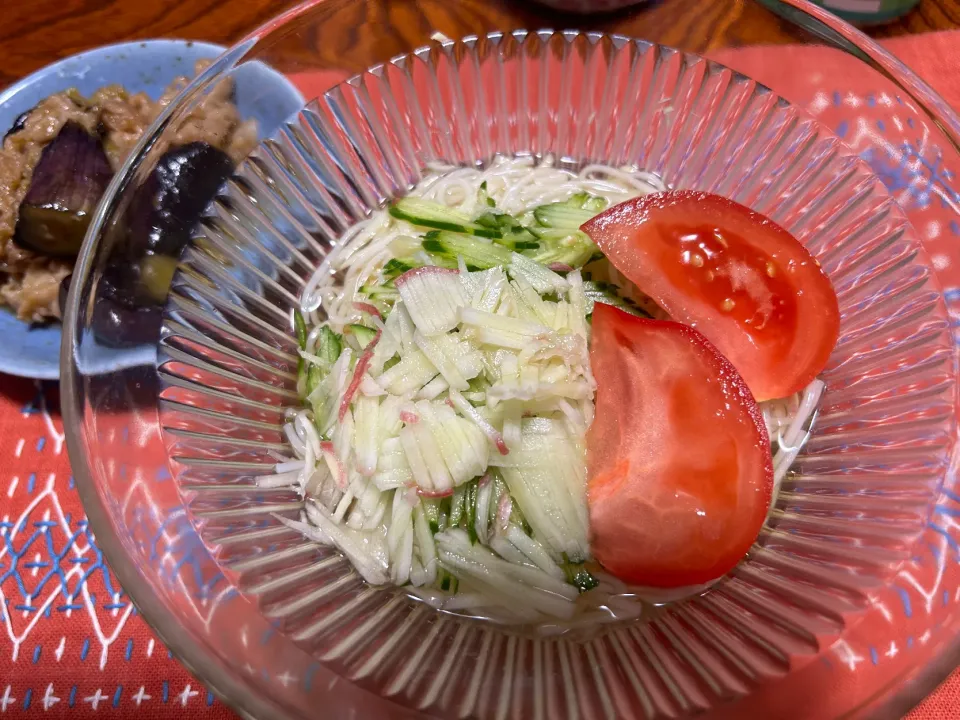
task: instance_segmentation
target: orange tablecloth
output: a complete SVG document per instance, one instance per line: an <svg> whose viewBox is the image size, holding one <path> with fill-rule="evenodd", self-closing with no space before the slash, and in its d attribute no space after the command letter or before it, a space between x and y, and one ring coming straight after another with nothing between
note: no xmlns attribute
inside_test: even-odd
<svg viewBox="0 0 960 720"><path fill-rule="evenodd" d="M234 715L172 659L134 609L107 568L83 516L63 446L63 429L57 411L56 388L0 375L0 616L0 713L71 717L82 712L126 717L227 719ZM960 302L960 226L952 213L931 200L939 192L952 192L952 174L924 154L932 150L914 136L915 109L870 77L847 75L839 65L836 73L798 73L812 49L769 48L740 51L723 59L748 72L813 113L857 149L868 131L873 142L892 148L888 157L862 151L914 219L945 282ZM891 41L888 46L958 107L960 102L960 34L946 33ZM860 635L858 648L832 648L826 663L896 676L912 642L902 648L887 638ZM960 675L955 675L909 717L913 718L960 718ZM329 87L331 77L294 78L307 93ZM925 642L921 626L916 633L918 645ZM917 163L900 162L910 151ZM907 618L911 617L909 601L903 600ZM923 622L916 612L910 623ZM960 306L950 311L960 318Z"/></svg>

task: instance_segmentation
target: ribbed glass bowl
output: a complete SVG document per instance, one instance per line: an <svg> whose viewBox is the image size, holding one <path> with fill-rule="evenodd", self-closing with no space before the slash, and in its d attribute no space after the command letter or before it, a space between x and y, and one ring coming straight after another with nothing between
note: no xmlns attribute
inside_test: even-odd
<svg viewBox="0 0 960 720"><path fill-rule="evenodd" d="M757 687L803 668L851 627L912 552L944 477L955 444L956 361L946 308L928 257L903 214L869 166L824 128L766 88L718 63L649 42L596 33L516 31L440 41L372 67L321 94L264 141L223 190L184 256L172 284L157 343L118 351L136 360L106 376L89 369L102 348L92 327L101 274L131 194L162 148L150 142L114 186L92 230L72 289L64 350L70 451L92 525L133 600L193 669L245 712L260 717L397 717L420 711L442 717L515 718L672 717L706 711L728 712ZM368 587L337 552L307 542L274 517L296 517L302 502L291 490L258 490L256 476L273 473L273 453L288 453L281 428L287 408L296 408L296 345L290 318L305 282L346 228L414 185L429 162L483 165L498 155L547 157L572 171L597 161L654 172L671 187L703 189L730 197L770 217L793 233L817 257L837 290L842 316L840 340L822 377L828 387L812 432L749 556L722 582L698 597L663 607L640 619L561 635L499 626L436 611L396 590ZM227 55L155 129L158 136L199 100L207 83L237 62Z"/></svg>

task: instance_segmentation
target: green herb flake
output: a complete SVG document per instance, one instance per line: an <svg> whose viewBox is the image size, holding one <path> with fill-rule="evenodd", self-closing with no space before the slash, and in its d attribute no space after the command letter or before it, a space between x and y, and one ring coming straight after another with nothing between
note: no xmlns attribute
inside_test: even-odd
<svg viewBox="0 0 960 720"><path fill-rule="evenodd" d="M563 552L562 556L563 560L561 567L568 583L578 588L580 593L584 593L595 588L599 585L599 581L586 569L583 563L571 563L567 555Z"/></svg>

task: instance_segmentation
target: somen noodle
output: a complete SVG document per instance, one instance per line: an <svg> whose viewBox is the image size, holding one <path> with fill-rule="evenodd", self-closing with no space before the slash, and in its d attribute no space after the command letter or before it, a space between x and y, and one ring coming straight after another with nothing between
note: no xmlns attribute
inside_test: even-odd
<svg viewBox="0 0 960 720"><path fill-rule="evenodd" d="M626 586L591 561L587 536L584 440L593 415L594 380L589 366L589 314L594 302L614 303L638 313L663 317L663 312L620 277L578 229L580 222L624 200L666 189L656 175L592 163L575 173L532 158L500 158L484 169L433 165L409 194L437 215L415 222L395 208L380 210L348 229L303 289L300 390L306 400L304 409L289 415L284 429L291 455L279 457L274 474L259 479L262 487L296 487L307 499L300 520L281 520L312 540L339 548L369 583L398 585L438 609L552 630L640 616L642 597L658 600L664 597ZM775 487L779 487L809 431L824 385L817 379L795 396L760 403L772 445ZM483 237L491 228L515 244ZM578 221L564 226L567 214Z"/></svg>

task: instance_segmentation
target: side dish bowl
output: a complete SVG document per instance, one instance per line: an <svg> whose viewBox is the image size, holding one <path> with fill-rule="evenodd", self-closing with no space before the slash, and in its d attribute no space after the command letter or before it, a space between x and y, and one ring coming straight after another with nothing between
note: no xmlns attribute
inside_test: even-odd
<svg viewBox="0 0 960 720"><path fill-rule="evenodd" d="M6 134L22 114L28 112L47 96L74 88L87 97L106 85L121 85L131 94L143 92L155 101L177 77L194 77L196 62L203 60L213 60L225 50L222 46L196 41L162 39L130 42L96 48L59 61L24 78L0 93L0 133ZM61 337L61 323L31 324L18 319L7 307L0 308L0 332L7 341L0 348L0 372L31 378L54 380L59 377L59 352ZM236 76L236 103L242 117L273 127L302 104L303 98L282 76L261 65L251 64L245 73ZM283 92L264 103L262 86L279 85ZM102 368L109 368L119 360L105 352L98 362Z"/></svg>

